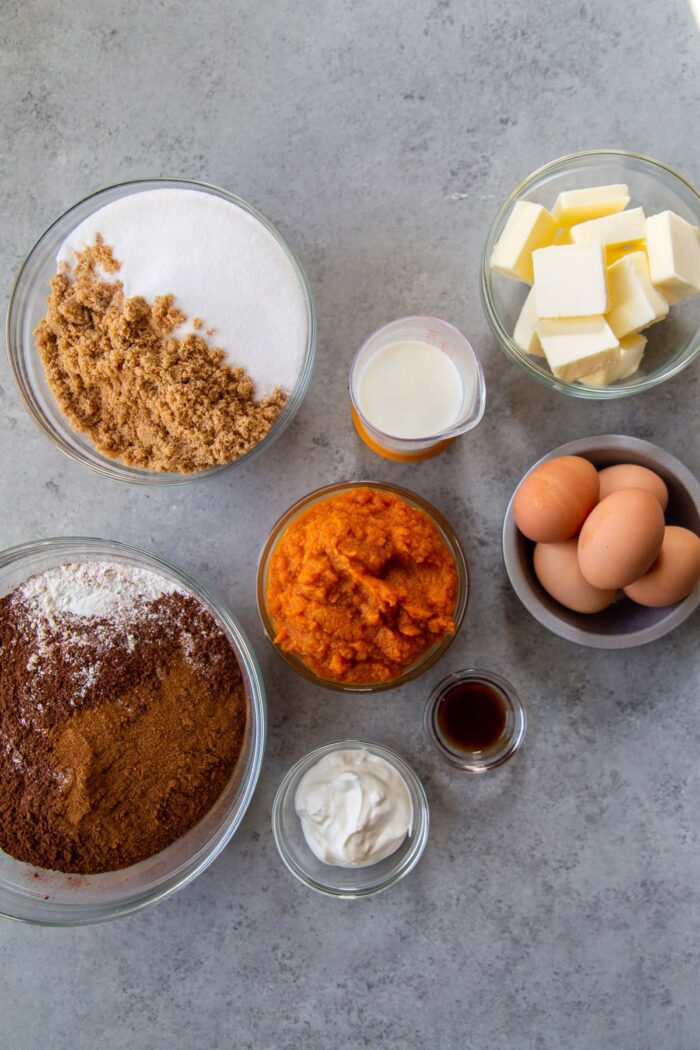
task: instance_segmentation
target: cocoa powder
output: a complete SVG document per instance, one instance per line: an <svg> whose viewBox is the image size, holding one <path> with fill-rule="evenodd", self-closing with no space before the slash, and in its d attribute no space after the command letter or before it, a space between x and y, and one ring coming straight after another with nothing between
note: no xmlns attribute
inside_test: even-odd
<svg viewBox="0 0 700 1050"><path fill-rule="evenodd" d="M234 772L242 748L247 718L247 701L240 668L224 632L200 602L178 590L138 604L126 618L38 614L19 589L0 600L0 848L18 859L40 867L88 875L127 867L165 848L197 823L213 805Z"/></svg>

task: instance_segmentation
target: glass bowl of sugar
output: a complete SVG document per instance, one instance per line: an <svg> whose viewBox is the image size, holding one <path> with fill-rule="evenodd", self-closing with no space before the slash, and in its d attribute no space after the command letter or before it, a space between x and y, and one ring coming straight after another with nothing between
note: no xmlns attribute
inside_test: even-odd
<svg viewBox="0 0 700 1050"><path fill-rule="evenodd" d="M11 371L29 413L42 432L67 456L107 477L143 485L171 485L211 476L249 461L273 443L293 421L307 391L315 358L316 324L310 287L299 261L273 225L253 207L227 191L201 183L176 179L146 179L118 184L96 192L69 209L46 230L22 264L12 289L7 322L7 343ZM128 309L115 319L119 296L105 303L105 287L119 285ZM142 364L151 359L150 376ZM55 283L59 273L68 281ZM86 294L84 281L94 285Z"/></svg>

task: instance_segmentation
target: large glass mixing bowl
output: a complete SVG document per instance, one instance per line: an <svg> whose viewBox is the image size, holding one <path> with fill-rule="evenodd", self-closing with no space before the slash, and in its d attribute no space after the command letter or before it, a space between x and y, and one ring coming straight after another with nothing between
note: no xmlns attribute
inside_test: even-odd
<svg viewBox="0 0 700 1050"><path fill-rule="evenodd" d="M23 544L0 553L0 595L7 594L31 575L65 562L107 560L154 571L192 595L208 609L225 632L241 667L248 704L248 720L242 751L229 783L205 817L166 849L131 867L99 875L76 875L47 870L16 860L0 850L0 915L36 925L67 926L105 922L163 900L193 880L218 856L237 830L252 797L260 773L266 734L266 702L262 675L248 639L231 612L187 575L162 560L135 548L109 541L83 538L59 538Z"/></svg>

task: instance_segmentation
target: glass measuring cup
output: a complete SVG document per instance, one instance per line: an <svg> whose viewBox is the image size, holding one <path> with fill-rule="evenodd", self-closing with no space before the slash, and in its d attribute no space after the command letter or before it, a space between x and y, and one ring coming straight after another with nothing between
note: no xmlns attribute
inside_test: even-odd
<svg viewBox="0 0 700 1050"><path fill-rule="evenodd" d="M352 363L349 382L353 421L359 436L374 451L385 458L398 461L418 461L436 455L460 435L470 430L480 422L485 408L485 385L483 371L478 356L465 336L452 325L438 318L426 316L409 316L389 323L373 333L359 349ZM374 355L385 348L402 342L421 342L437 348L447 354L458 371L462 385L461 405L456 420L445 430L430 436L417 438L397 437L384 432L371 423L361 411L358 394L360 382L365 368Z"/></svg>

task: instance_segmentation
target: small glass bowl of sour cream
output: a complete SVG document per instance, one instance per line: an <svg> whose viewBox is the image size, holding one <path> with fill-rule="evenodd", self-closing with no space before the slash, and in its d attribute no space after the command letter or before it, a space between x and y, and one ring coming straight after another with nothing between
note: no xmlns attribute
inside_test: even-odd
<svg viewBox="0 0 700 1050"><path fill-rule="evenodd" d="M389 888L413 870L425 849L429 830L429 808L424 788L414 771L396 752L382 745L355 740L332 741L313 750L293 764L281 783L273 803L272 818L273 835L282 860L293 875L308 887L328 896L351 899L373 895ZM394 812L399 822L408 815L406 832L399 844L386 855L386 835L373 842L382 858L371 864L371 852L362 857L363 845L353 848L352 822L362 808L361 822L366 826L367 806L382 813L396 804ZM319 841L311 845L298 809L323 804L324 787L329 789L332 777L335 796L333 815L323 821L326 828L338 820L336 835L330 834L330 843L348 856L347 867L336 857L328 863L319 858ZM363 787L364 798L352 782L356 771L362 776L364 769L370 773ZM357 753L358 765L348 760L349 753ZM345 804L337 795L345 790L349 793Z"/></svg>
<svg viewBox="0 0 700 1050"><path fill-rule="evenodd" d="M373 451L388 459L407 462L425 459L438 454L457 437L474 428L481 420L485 407L485 381L479 358L466 337L452 325L440 319L427 316L410 316L392 322L375 331L357 352L350 371L350 393L353 421L359 436Z"/></svg>

